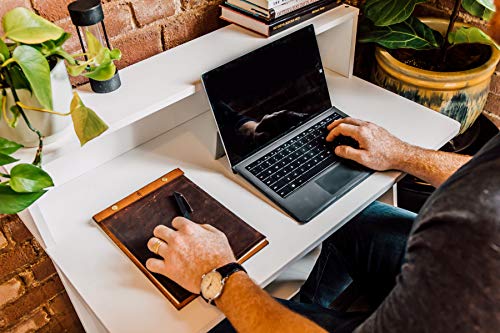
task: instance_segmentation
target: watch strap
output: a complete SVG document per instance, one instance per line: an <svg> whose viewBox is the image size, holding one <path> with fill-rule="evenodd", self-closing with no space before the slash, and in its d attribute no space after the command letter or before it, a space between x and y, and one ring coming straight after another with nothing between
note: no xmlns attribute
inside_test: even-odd
<svg viewBox="0 0 500 333"><path fill-rule="evenodd" d="M226 279L233 274L239 271L242 271L246 273L246 271L240 263L233 262L216 269L216 271L220 273L223 279Z"/></svg>

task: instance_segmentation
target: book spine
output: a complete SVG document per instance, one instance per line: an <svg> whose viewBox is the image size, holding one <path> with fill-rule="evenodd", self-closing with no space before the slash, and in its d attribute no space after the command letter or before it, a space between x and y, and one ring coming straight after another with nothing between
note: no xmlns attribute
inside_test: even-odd
<svg viewBox="0 0 500 333"><path fill-rule="evenodd" d="M291 0L244 0L257 6L265 9L268 10L277 6L281 5L290 1L293 1Z"/></svg>
<svg viewBox="0 0 500 333"><path fill-rule="evenodd" d="M321 6L315 7L307 11L295 16L293 16L286 20L277 22L269 26L269 36L276 34L287 29L307 20L323 13L334 7L338 6L338 4L335 0L331 2Z"/></svg>
<svg viewBox="0 0 500 333"><path fill-rule="evenodd" d="M290 1L291 0L272 0L268 1L268 8L273 8L277 6L281 5Z"/></svg>
<svg viewBox="0 0 500 333"><path fill-rule="evenodd" d="M244 0L226 0L225 4L230 6L244 11L250 14L264 18L264 19L269 20L270 18L270 11L255 4Z"/></svg>
<svg viewBox="0 0 500 333"><path fill-rule="evenodd" d="M254 11L248 10L250 9L245 9L241 7L228 2L226 2L225 5L221 5L221 7L225 7L223 6L229 7L236 10L237 11L252 17L260 21L264 22L268 22L269 20L268 18L261 14Z"/></svg>
<svg viewBox="0 0 500 333"><path fill-rule="evenodd" d="M271 19L278 18L299 9L314 3L315 2L320 1L318 0L293 0L291 1L286 3L278 6L270 10L270 13Z"/></svg>

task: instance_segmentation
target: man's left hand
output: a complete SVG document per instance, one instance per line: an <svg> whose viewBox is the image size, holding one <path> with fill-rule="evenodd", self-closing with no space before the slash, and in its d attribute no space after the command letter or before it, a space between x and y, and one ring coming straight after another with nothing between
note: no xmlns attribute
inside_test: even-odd
<svg viewBox="0 0 500 333"><path fill-rule="evenodd" d="M199 294L202 275L212 270L220 267L226 264L236 261L233 253L225 234L210 225L200 225L181 217L177 217L171 222L174 229L161 225L157 226L154 230L154 237L149 240L147 244L148 248L152 251L156 249L159 239L162 243L158 249L158 254L164 259L148 259L146 266L148 270L164 275L192 293Z"/></svg>

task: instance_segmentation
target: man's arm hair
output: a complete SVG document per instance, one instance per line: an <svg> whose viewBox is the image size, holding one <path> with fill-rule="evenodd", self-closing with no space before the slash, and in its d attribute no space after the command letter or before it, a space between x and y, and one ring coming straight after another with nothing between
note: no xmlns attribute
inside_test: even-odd
<svg viewBox="0 0 500 333"><path fill-rule="evenodd" d="M226 316L236 330L242 333L250 332L254 333L267 332L293 333L298 332L313 333L326 331L308 319L297 314L279 303L270 296L258 286L244 272L239 272L232 275L228 280L223 293L220 298L215 301L217 306Z"/></svg>
<svg viewBox="0 0 500 333"><path fill-rule="evenodd" d="M439 151L435 151L409 145L406 145L406 153L402 154L395 165L395 169L403 171L427 182L436 187L438 187L448 179L455 171L468 162L473 157L459 154Z"/></svg>

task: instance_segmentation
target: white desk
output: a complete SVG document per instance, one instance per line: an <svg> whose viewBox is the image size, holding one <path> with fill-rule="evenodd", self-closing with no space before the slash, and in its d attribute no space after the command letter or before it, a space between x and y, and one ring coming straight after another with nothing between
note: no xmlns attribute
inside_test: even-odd
<svg viewBox="0 0 500 333"><path fill-rule="evenodd" d="M372 176L308 224L300 226L229 170L225 160L214 161L215 129L205 96L200 90L199 78L202 73L309 24L314 24L320 50L334 104L350 115L378 123L408 142L430 148L439 148L458 132L459 125L452 120L352 76L358 8L342 5L266 40L238 26L230 25L121 70L123 86L113 93L102 95L79 91L85 103L96 110L111 127L105 134L81 148L71 133L63 140L44 149L44 167L53 177L57 186L20 217L45 247L58 267L68 292L85 327L90 332L191 332L206 331L223 317L216 309L198 300L178 312L112 242L90 220L95 213L176 167L181 167L189 177L267 237L271 244L245 264L252 277L262 286L272 281L284 267L310 250L394 184L400 174L396 172L379 173ZM24 161L31 161L34 151L24 150L17 155Z"/></svg>
<svg viewBox="0 0 500 333"><path fill-rule="evenodd" d="M198 299L178 312L90 219L95 213L176 167L183 169L186 175L267 237L271 243L244 265L255 281L263 286L272 281L285 266L305 254L393 185L401 174L397 172L377 173L373 175L308 224L300 225L283 213L242 179L232 174L224 158L217 161L212 159L215 128L211 114L207 111L180 126L52 190L40 200L38 205L42 214L36 218L37 225L45 225L55 241L46 250L68 278L70 282L110 332L194 332L205 331L215 325L223 316L217 310ZM458 132L459 123L355 77L348 78L326 71L334 105L352 116L378 123L406 141L421 146L435 149L440 147ZM149 117L161 117L160 113Z"/></svg>

